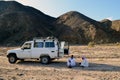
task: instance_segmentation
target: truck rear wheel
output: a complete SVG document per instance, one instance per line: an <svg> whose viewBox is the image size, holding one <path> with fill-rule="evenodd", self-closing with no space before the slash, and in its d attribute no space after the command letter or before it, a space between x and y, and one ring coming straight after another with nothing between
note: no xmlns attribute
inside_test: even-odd
<svg viewBox="0 0 120 80"><path fill-rule="evenodd" d="M50 62L50 58L48 56L44 56L39 59L41 59L41 63L44 64L48 64Z"/></svg>
<svg viewBox="0 0 120 80"><path fill-rule="evenodd" d="M10 64L11 63L13 64L16 63L17 59L18 58L14 55L10 55L8 58Z"/></svg>

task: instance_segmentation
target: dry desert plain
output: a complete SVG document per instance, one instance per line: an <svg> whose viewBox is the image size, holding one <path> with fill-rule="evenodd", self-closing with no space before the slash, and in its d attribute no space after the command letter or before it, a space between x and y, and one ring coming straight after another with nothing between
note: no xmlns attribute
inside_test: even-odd
<svg viewBox="0 0 120 80"><path fill-rule="evenodd" d="M9 49L12 49L16 47L0 47L0 80L120 80L120 46L110 45L97 45L93 47L83 46L70 46L70 53L72 53L68 56L65 56L65 57L58 60L54 60L51 64L45 65L41 64L39 61L35 60L26 60L23 62L19 61L15 64L10 64L7 59L6 55L6 51ZM74 55L76 59L77 65L76 67L72 68L67 68L66 66L66 62L67 58L71 55ZM90 64L91 65L87 68L81 68L78 63L81 62L81 58L82 56L86 56Z"/></svg>

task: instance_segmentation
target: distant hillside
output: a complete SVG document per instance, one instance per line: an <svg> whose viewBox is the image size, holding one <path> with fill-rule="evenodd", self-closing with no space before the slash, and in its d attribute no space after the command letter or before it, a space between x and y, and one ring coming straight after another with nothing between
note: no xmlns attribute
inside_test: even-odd
<svg viewBox="0 0 120 80"><path fill-rule="evenodd" d="M92 41L99 43L103 42L107 42L109 39L106 32L102 30L102 26L101 23L98 22L94 20L89 18L82 14L75 11L71 11L71 12L66 13L61 16L57 18L56 24L62 24L59 26L63 25L71 29L72 30L71 34L73 35L72 37L74 37L73 42L78 43L84 43L82 44L87 43L89 42ZM66 40L69 40L69 36L68 38L69 35L71 37L69 34L64 35L63 33L62 37L66 38Z"/></svg>
<svg viewBox="0 0 120 80"><path fill-rule="evenodd" d="M114 20L116 21L112 21L112 27L111 28L116 31L120 32L120 20Z"/></svg>
<svg viewBox="0 0 120 80"><path fill-rule="evenodd" d="M53 35L52 29L53 31L54 29L52 28L55 28L51 25L51 21L54 21L54 18L51 17L46 15L43 13L31 7L25 6L21 4L14 1L10 1L4 2L5 1L0 1L0 13L1 11L0 16L0 43L3 44L18 44L25 41L34 38L32 37L43 36L49 36Z"/></svg>
<svg viewBox="0 0 120 80"><path fill-rule="evenodd" d="M106 19L102 20L101 23L102 23L104 27L104 31L106 31L110 39L109 41L113 43L116 42L120 42L120 36L119 38L120 34L120 20L111 21Z"/></svg>
<svg viewBox="0 0 120 80"><path fill-rule="evenodd" d="M119 20L115 21L106 20L106 19L99 22L92 19L80 13L75 11L71 11L62 15L57 18L54 18L43 13L38 10L28 6L25 6L17 2L13 1L0 1L0 44L3 45L18 45L22 43L27 40L30 40L35 37L54 36L60 39L60 40L64 40L69 42L72 44L86 44L90 42L101 43L115 42L119 42L120 40L119 35L120 37L120 22Z"/></svg>

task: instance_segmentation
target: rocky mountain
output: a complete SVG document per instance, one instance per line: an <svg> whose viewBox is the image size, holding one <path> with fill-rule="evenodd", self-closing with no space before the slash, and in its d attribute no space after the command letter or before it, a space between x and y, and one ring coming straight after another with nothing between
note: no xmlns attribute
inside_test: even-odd
<svg viewBox="0 0 120 80"><path fill-rule="evenodd" d="M84 15L75 11L71 11L69 12L64 14L57 18L56 23L57 24L62 24L59 26L65 26L71 29L73 31L71 31L72 36L71 40L73 39L73 42L78 43L85 43L85 44L91 41L98 42L96 43L107 42L109 40L109 36L108 38L107 34L103 29L103 25L101 23L89 18L90 17L87 17ZM66 38L66 40L70 40L68 39L71 37L70 32L69 34L63 35L61 36L65 38L64 39ZM69 36L70 36L69 38L68 36Z"/></svg>
<svg viewBox="0 0 120 80"><path fill-rule="evenodd" d="M116 31L119 32L120 32L120 20L114 20L116 21L112 21L112 27L111 28Z"/></svg>
<svg viewBox="0 0 120 80"><path fill-rule="evenodd" d="M50 31L55 29L52 28L55 28L51 25L51 21L54 21L54 18L44 14L44 13L41 12L31 7L25 6L17 2L13 1L0 1L0 43L3 44L18 44L25 41L34 38L32 37L45 36L49 36L53 35L53 32Z"/></svg>
<svg viewBox="0 0 120 80"><path fill-rule="evenodd" d="M110 40L109 41L113 43L116 42L120 42L120 36L119 38L120 34L120 20L111 21L107 19L105 19L100 22L105 25L103 25L104 27L105 32L106 31L109 36Z"/></svg>
<svg viewBox="0 0 120 80"><path fill-rule="evenodd" d="M62 15L57 18L54 18L45 14L34 8L27 6L25 6L17 2L13 1L0 1L0 44L3 45L18 45L27 40L29 40L35 37L36 37L55 36L61 40L64 40L69 42L72 44L86 44L90 42L101 43L115 42L119 42L120 40L120 38L117 37L120 36L120 24L119 26L120 21L119 20L115 21L106 20L106 19L99 22L100 21L96 21L80 13L75 11L71 11Z"/></svg>

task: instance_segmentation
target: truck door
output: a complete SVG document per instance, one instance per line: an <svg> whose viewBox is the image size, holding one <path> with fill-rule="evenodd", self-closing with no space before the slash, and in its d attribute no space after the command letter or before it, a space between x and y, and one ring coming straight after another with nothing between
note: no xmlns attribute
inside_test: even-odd
<svg viewBox="0 0 120 80"><path fill-rule="evenodd" d="M60 42L59 55L59 57L63 57L64 55L64 46L65 42L63 41L61 42Z"/></svg>
<svg viewBox="0 0 120 80"><path fill-rule="evenodd" d="M44 42L42 41L40 42L34 42L33 48L32 49L32 53L31 57L34 58L40 58L41 53L42 54L45 54L44 46Z"/></svg>
<svg viewBox="0 0 120 80"><path fill-rule="evenodd" d="M25 43L22 47L22 49L20 55L21 58L31 58L31 43Z"/></svg>
<svg viewBox="0 0 120 80"><path fill-rule="evenodd" d="M53 42L45 42L45 49L46 53L48 53L49 54L51 58L53 58L57 57L58 49L55 45L55 44L54 40Z"/></svg>

